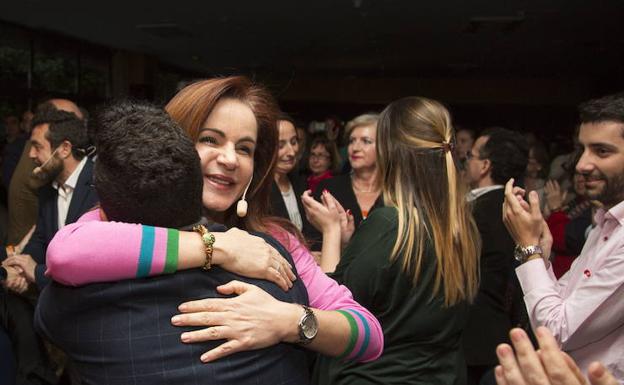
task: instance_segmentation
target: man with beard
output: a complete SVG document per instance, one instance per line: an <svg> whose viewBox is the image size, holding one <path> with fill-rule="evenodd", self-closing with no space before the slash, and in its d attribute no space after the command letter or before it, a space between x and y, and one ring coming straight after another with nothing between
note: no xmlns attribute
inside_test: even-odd
<svg viewBox="0 0 624 385"><path fill-rule="evenodd" d="M22 238L37 220L36 230L34 234L22 249L22 242L18 245L0 249L0 281L6 290L0 290L0 336L10 336L11 345L0 347L0 357L16 358L12 376L18 384L56 384L57 377L42 341L33 328L34 303L38 291L34 284L40 288L48 281L43 274L45 270L45 253L49 242L60 226L73 222L83 213L95 204L97 199L91 183L92 162L84 156L88 138L82 112L72 101L61 99L52 99L38 107L31 137L11 181L9 200L10 230L12 243ZM39 187L39 200L36 194Z"/></svg>
<svg viewBox="0 0 624 385"><path fill-rule="evenodd" d="M583 151L575 169L585 177L586 192L589 198L600 202L603 206L595 215L595 226L589 235L584 248L567 273L557 281L548 260L552 239L539 210L539 199L535 192L529 193L529 204L520 199L525 192L519 188L512 189L513 179L507 183L503 212L505 223L517 244L516 257L522 264L516 271L522 287L527 308L533 327L544 326L549 328L562 348L586 371L592 361L601 361L620 382L624 382L624 269L624 93L586 102L580 106L581 125L579 132L579 141ZM510 353L505 349L498 349L498 354Z"/></svg>
<svg viewBox="0 0 624 385"><path fill-rule="evenodd" d="M45 276L45 255L48 244L58 230L65 225L74 222L85 212L97 203L97 196L92 185L92 176L93 162L86 156L88 141L87 131L84 122L73 113L59 110L50 105L41 109L34 118L32 125L30 157L37 165L33 173L41 187L39 191L39 213L35 231L23 250L23 254L9 257L4 264L11 266L19 266L23 271L23 275L30 284L36 284L40 291L50 280Z"/></svg>

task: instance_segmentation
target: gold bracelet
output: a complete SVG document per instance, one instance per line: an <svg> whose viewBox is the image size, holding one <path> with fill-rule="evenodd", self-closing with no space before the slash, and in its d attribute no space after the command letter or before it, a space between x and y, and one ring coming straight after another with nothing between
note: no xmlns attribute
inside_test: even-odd
<svg viewBox="0 0 624 385"><path fill-rule="evenodd" d="M214 234L210 233L204 225L198 225L193 227L193 231L198 233L201 237L202 241L204 245L205 257L206 258L203 266L202 267L203 270L208 270L211 268L212 258L214 248L213 247L215 240Z"/></svg>

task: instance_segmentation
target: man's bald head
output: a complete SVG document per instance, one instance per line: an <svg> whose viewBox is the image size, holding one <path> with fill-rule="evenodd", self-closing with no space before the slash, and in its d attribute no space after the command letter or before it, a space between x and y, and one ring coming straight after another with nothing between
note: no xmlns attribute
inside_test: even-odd
<svg viewBox="0 0 624 385"><path fill-rule="evenodd" d="M79 119L83 120L84 116L80 108L73 102L69 100L65 99L51 99L46 102L54 106L56 109L68 112L74 113Z"/></svg>

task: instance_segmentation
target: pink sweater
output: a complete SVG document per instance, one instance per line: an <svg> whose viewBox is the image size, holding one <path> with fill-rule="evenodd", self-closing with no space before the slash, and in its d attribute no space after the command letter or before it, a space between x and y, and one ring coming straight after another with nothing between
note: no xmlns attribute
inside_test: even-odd
<svg viewBox="0 0 624 385"><path fill-rule="evenodd" d="M177 265L177 243L179 235L177 230L140 225L115 222L104 222L100 220L99 210L94 210L83 215L76 223L68 225L59 230L49 245L46 259L47 269L46 274L54 280L65 285L77 286L91 283L116 281L125 279L164 274L174 272ZM366 309L354 300L348 288L338 284L320 269L307 249L291 234L284 232L280 234L272 234L289 252L293 259L298 273L308 291L310 306L317 309L339 311L348 319L352 329L351 341L343 357L362 362L372 361L380 356L383 350L383 332L377 319Z"/></svg>

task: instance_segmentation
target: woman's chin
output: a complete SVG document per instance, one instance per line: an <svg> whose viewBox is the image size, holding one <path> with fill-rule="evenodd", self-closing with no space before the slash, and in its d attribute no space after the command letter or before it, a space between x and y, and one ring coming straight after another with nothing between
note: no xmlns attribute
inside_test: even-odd
<svg viewBox="0 0 624 385"><path fill-rule="evenodd" d="M231 207L234 202L230 199L226 200L217 198L219 197L211 196L207 198L206 197L202 199L203 205L205 210L209 212L216 213L222 213L226 211Z"/></svg>

